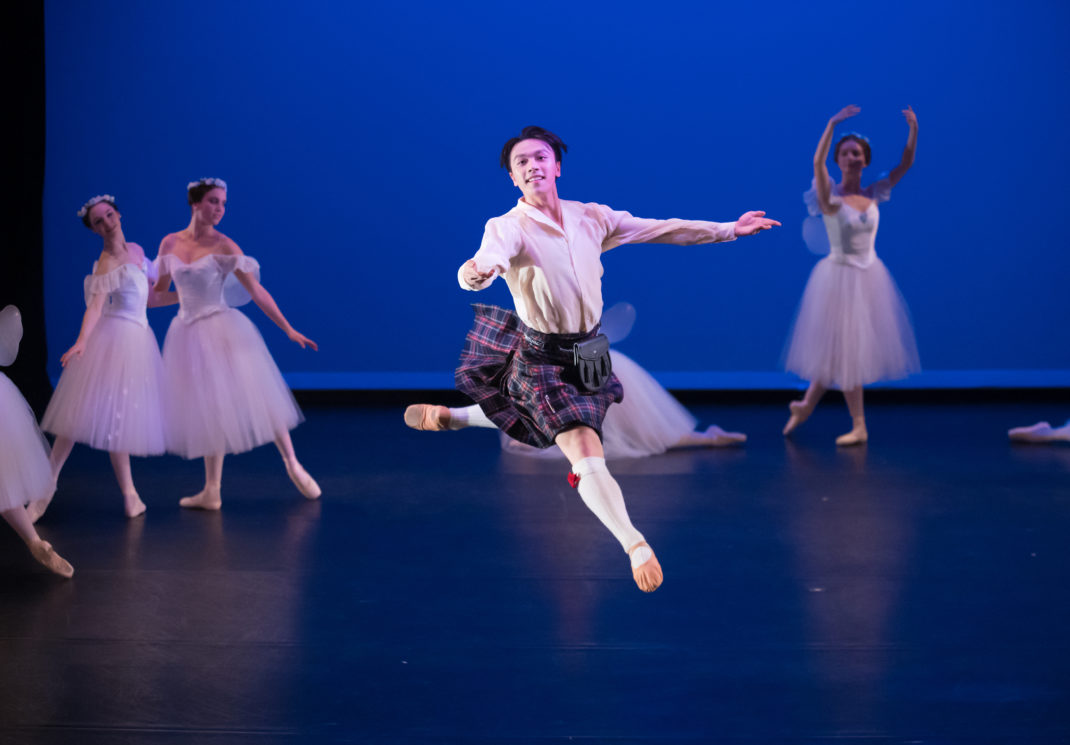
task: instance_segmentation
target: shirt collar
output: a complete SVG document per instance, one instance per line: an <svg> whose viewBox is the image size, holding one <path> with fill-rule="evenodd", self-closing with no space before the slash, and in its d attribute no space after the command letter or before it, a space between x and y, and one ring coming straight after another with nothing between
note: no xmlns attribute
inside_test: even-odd
<svg viewBox="0 0 1070 745"><path fill-rule="evenodd" d="M530 218L563 234L565 232L563 227L554 222L555 221L543 213L537 208L523 201L522 196L518 201L515 209ZM572 202L561 200L562 210L562 219L565 226L568 226L571 222L569 213L572 206Z"/></svg>

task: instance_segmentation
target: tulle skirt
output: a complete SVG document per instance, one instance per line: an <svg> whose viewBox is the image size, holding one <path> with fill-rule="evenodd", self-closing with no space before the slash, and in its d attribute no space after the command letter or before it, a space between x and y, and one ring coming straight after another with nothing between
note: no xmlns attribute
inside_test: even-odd
<svg viewBox="0 0 1070 745"><path fill-rule="evenodd" d="M81 358L70 361L63 372L42 421L42 429L101 450L143 456L161 454L166 450L161 408L162 363L157 342L151 329L121 318L103 315L93 331Z"/></svg>
<svg viewBox="0 0 1070 745"><path fill-rule="evenodd" d="M205 455L239 453L275 440L277 434L292 429L304 419L300 410L256 327L244 314L232 307L189 323L178 317L172 321L164 343L164 407L167 423L167 450L186 458L197 458Z"/></svg>
<svg viewBox="0 0 1070 745"><path fill-rule="evenodd" d="M626 355L616 350L611 350L613 371L621 382L624 392L623 401L608 408L602 427L603 447L607 459L635 458L663 453L695 429L697 420L645 370ZM564 457L557 447L541 450L525 445L502 435L502 446L508 452L530 455L546 454L550 457Z"/></svg>
<svg viewBox="0 0 1070 745"><path fill-rule="evenodd" d="M815 266L807 283L795 322L786 357L786 369L809 381L816 381L828 387L849 390L881 380L902 378L920 369L917 350L907 308L891 276L879 258L864 270L838 262L827 256Z"/></svg>
<svg viewBox="0 0 1070 745"><path fill-rule="evenodd" d="M4 374L0 373L0 512L23 506L29 502L50 496L53 487L49 459L49 448L37 425L35 416L17 388Z"/></svg>

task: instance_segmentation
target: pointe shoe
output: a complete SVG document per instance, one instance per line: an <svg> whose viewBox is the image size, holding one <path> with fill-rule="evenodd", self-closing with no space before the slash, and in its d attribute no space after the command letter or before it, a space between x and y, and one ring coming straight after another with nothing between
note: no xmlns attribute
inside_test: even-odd
<svg viewBox="0 0 1070 745"><path fill-rule="evenodd" d="M747 437L745 434L736 432L727 432L716 425L711 425L704 433L711 447L727 447L741 444L747 441Z"/></svg>
<svg viewBox="0 0 1070 745"><path fill-rule="evenodd" d="M849 432L836 438L836 445L844 447L865 444L868 440L868 433L864 425L861 427L856 427Z"/></svg>
<svg viewBox="0 0 1070 745"><path fill-rule="evenodd" d="M663 582L663 574L661 566L649 545L644 541L637 544L627 551L629 556L638 549L644 547L650 550L650 558L638 566L632 568L633 578L640 590L647 593L655 591Z"/></svg>
<svg viewBox="0 0 1070 745"><path fill-rule="evenodd" d="M219 489L215 489L211 490L207 488L193 496L181 498L179 503L181 507L189 509L197 509L215 511L221 509L221 494Z"/></svg>
<svg viewBox="0 0 1070 745"><path fill-rule="evenodd" d="M450 421L449 409L445 406L425 404L414 404L406 408L404 415L405 424L411 428L423 431L443 431L448 429Z"/></svg>
<svg viewBox="0 0 1070 745"><path fill-rule="evenodd" d="M291 464L285 461L284 462L288 476L303 496L310 500L318 499L322 493L321 488L311 475L298 463Z"/></svg>
<svg viewBox="0 0 1070 745"><path fill-rule="evenodd" d="M807 407L803 401L794 401L789 403L790 416L782 431L783 436L787 436L799 426L806 421L812 412L812 409Z"/></svg>
<svg viewBox="0 0 1070 745"><path fill-rule="evenodd" d="M39 539L27 545L31 553L36 560L54 573L66 578L73 577L74 570L70 563L56 553L50 543Z"/></svg>
<svg viewBox="0 0 1070 745"><path fill-rule="evenodd" d="M136 492L131 495L124 495L124 510L128 518L133 518L141 515L145 513L147 508Z"/></svg>
<svg viewBox="0 0 1070 745"><path fill-rule="evenodd" d="M1053 428L1049 422L1044 421L1030 426L1013 428L1008 431L1008 436L1012 441L1030 443L1048 443L1058 441L1070 441L1070 428L1066 427Z"/></svg>

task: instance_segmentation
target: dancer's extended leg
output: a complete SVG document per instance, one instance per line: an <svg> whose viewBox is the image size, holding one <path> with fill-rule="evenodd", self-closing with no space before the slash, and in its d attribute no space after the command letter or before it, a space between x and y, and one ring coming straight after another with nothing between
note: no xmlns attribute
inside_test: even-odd
<svg viewBox="0 0 1070 745"><path fill-rule="evenodd" d="M472 427L497 429L496 425L486 416L478 405L472 405L467 407L449 408L441 405L425 404L414 404L406 408L404 415L404 420L407 426L422 431L435 431L456 430Z"/></svg>
<svg viewBox="0 0 1070 745"><path fill-rule="evenodd" d="M687 434L671 447L671 449L693 447L728 447L744 443L748 437L744 434L737 432L728 432L716 425L712 425L703 432L696 431Z"/></svg>
<svg viewBox="0 0 1070 745"><path fill-rule="evenodd" d="M1008 431L1008 435L1011 441L1033 443L1046 443L1064 441L1070 442L1070 421L1061 427L1055 428L1051 426L1049 422L1043 421L1030 426L1013 428Z"/></svg>
<svg viewBox="0 0 1070 745"><path fill-rule="evenodd" d="M790 417L782 431L783 435L788 435L804 422L809 417L827 389L823 384L813 380L809 386L802 400L789 403Z"/></svg>
<svg viewBox="0 0 1070 745"><path fill-rule="evenodd" d="M26 509L22 507L18 507L1 512L5 521L15 530L25 543L36 560L51 571L61 576L68 578L72 576L74 572L73 567L67 561L57 554L49 543L41 539L35 529Z"/></svg>
<svg viewBox="0 0 1070 745"><path fill-rule="evenodd" d="M633 576L639 588L645 592L653 592L663 582L663 575L659 562L640 532L632 525L626 509L621 489L607 469L601 443L596 432L588 427L579 427L559 434L555 441L572 465L572 471L578 479L577 489L585 504L617 539L630 557Z"/></svg>
<svg viewBox="0 0 1070 745"><path fill-rule="evenodd" d="M217 454L204 457L205 473L205 488L198 494L180 499L180 506L191 509L216 510L221 509L221 482L224 454Z"/></svg>
<svg viewBox="0 0 1070 745"><path fill-rule="evenodd" d="M863 399L863 388L860 386L848 391L844 391L844 395L853 424L852 430L836 439L836 445L841 446L851 446L865 443L868 439L868 435L865 422Z"/></svg>
<svg viewBox="0 0 1070 745"><path fill-rule="evenodd" d="M296 457L291 438L288 431L283 431L277 435L275 442L282 457L288 475L303 496L309 499L316 499L321 496L322 491L317 482L307 472L299 462Z"/></svg>
<svg viewBox="0 0 1070 745"><path fill-rule="evenodd" d="M124 500L124 508L127 516L131 518L141 515L146 511L146 507L140 498L134 486L131 470L129 454L125 453L108 453Z"/></svg>

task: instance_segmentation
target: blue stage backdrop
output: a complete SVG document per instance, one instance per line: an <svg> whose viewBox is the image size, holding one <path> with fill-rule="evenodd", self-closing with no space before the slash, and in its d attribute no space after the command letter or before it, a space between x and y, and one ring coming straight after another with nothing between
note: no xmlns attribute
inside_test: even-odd
<svg viewBox="0 0 1070 745"><path fill-rule="evenodd" d="M883 208L877 247L911 307L924 371L904 386L1070 385L1068 274L1070 263L1062 205L1068 201L1070 9L1062 2L761 3L651 2L445 3L288 2L219 0L205 4L132 0L47 2L47 170L45 204L47 326L53 377L61 354L76 338L83 309L82 282L101 244L74 216L80 203L99 192L117 194L127 236L155 256L161 236L188 224L185 184L201 176L219 176L230 183L228 212L220 228L262 264L264 284L296 327L321 344L319 353L301 350L249 305L281 368L295 388L448 387L475 301L510 303L504 281L477 295L458 288L455 269L478 248L485 220L508 210L519 196L497 164L500 144L528 123L558 131L569 145L559 189L564 198L600 202L643 216L732 220L747 209L764 209L785 227L733 243L700 247L625 246L604 255L604 298L634 304L639 321L620 347L674 388L784 387L795 380L780 370L785 339L814 261L800 237L813 151L826 120L846 104L859 104L863 113L844 127L869 134L874 152L867 181L897 164L908 132L899 110L912 104L921 122L917 161ZM161 341L174 310L149 312Z"/></svg>

